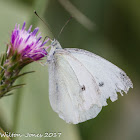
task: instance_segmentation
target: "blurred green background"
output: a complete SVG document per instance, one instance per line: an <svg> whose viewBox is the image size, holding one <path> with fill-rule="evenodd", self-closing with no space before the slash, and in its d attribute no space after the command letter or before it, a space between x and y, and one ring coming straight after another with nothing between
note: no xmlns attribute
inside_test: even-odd
<svg viewBox="0 0 140 140"><path fill-rule="evenodd" d="M140 140L140 88L139 84L140 80L140 45L140 1L136 0L131 1L123 0L70 0L70 3L82 13L80 17L75 11L74 17L66 27L60 36L59 41L64 48L74 47L88 50L105 58L123 69L131 79L135 87L129 91L128 95L122 96L119 95L119 99L113 103L110 100L108 106L104 107L96 118L77 125L67 124L62 120L58 116L52 109L49 102L48 93L48 73L47 66L43 67L37 63L31 64L24 69L24 71L34 70L37 72L26 76L18 81L16 82L28 84L21 89L16 90L14 95L0 99L0 127L6 132L11 132L23 134L30 133L43 134L46 132L60 132L62 133L60 137L52 138L37 138L33 137L23 138L11 138L18 140L36 140L40 139L42 140L46 139L57 140ZM28 27L31 23L34 29L37 25L44 36L46 35L51 36L51 35L47 27L34 15L33 11L36 10L38 13L49 25L53 34L56 38L65 22L70 18L70 13L74 11L72 8L68 9L69 4L66 4L67 0L0 0L0 50L1 52L5 51L6 44L10 39L11 32L13 29L16 23L22 24L25 20ZM93 24L93 30L89 29L90 25L86 21L90 20ZM82 14L86 18L82 19ZM81 21L77 20L81 17Z"/></svg>

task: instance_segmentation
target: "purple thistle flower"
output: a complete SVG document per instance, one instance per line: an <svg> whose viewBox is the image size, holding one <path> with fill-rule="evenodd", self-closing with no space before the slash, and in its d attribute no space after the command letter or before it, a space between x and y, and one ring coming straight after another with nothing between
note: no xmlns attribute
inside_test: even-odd
<svg viewBox="0 0 140 140"><path fill-rule="evenodd" d="M26 24L24 21L24 23L21 29L20 30L20 25L18 25L16 24L11 36L11 42L8 46L8 49L7 54L11 56L16 53L20 55L20 59L23 60L28 59L30 61L35 61L39 60L43 57L47 55L47 53L45 49L44 50L44 45L50 40L48 39L47 41L43 42L41 40L42 37L40 36L40 32L37 36L37 33L39 29L40 28L35 28L33 32L31 32L32 24L29 28L27 32L25 29L26 28L25 25Z"/></svg>
<svg viewBox="0 0 140 140"><path fill-rule="evenodd" d="M51 46L44 46L50 39L48 38L47 40L43 41L41 41L42 37L39 35L41 34L40 32L37 36L37 33L39 29L37 28L36 27L32 33L31 30L32 26L31 25L27 31L25 30L26 26L25 27L26 23L24 21L24 23L21 29L20 30L20 25L15 24L15 29L12 31L11 40L9 44L7 44L8 49L6 49L6 52L1 55L0 56L0 79L0 98L1 98L6 95L8 95L8 92L12 91L13 89L22 87L24 84L13 85L16 80L20 77L32 72L34 71L32 71L21 73L21 70L27 65L32 62L40 60L42 58L47 55L47 51L46 50Z"/></svg>

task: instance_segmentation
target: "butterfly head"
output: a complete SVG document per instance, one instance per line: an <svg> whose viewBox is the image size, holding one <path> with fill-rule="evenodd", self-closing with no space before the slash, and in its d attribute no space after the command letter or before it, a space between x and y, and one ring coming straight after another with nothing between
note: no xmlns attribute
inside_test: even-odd
<svg viewBox="0 0 140 140"><path fill-rule="evenodd" d="M53 61L53 57L55 53L56 49L62 49L62 48L59 42L55 39L53 40L52 40L51 44L51 48L49 53L48 54L47 58L47 62L51 62L52 59Z"/></svg>
<svg viewBox="0 0 140 140"><path fill-rule="evenodd" d="M52 47L56 49L61 49L62 48L59 42L55 39L51 42L51 47Z"/></svg>

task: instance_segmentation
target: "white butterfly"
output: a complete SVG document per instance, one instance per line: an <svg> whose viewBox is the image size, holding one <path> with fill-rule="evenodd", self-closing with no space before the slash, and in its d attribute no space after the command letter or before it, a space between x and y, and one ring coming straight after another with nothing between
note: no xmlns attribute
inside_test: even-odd
<svg viewBox="0 0 140 140"><path fill-rule="evenodd" d="M94 118L98 115L102 108L102 106L106 106L108 97L113 102L117 100L118 98L117 92L120 92L121 95L123 95L123 90L126 94L128 92L129 88L133 88L133 84L127 75L119 68L113 64L101 57L85 50L80 49L72 48L63 49L57 40L53 40L51 44L51 49L48 55L47 60L49 64L49 96L51 105L54 111L58 113L59 117L66 121L67 123L71 123L76 124Z"/></svg>

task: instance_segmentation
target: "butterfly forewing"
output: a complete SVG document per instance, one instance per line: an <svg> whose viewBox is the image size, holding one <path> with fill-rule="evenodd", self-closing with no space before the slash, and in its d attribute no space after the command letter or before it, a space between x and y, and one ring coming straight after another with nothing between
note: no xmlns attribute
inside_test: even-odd
<svg viewBox="0 0 140 140"><path fill-rule="evenodd" d="M117 100L117 92L120 92L122 96L123 94L123 90L126 94L128 92L129 88L133 88L133 85L131 81L127 75L126 76L125 72L110 62L99 56L87 51L79 49L73 49L69 48L71 49L64 49L68 52L81 62L88 70L91 73L95 80L98 85L99 89L101 93L102 99L102 104L103 106L107 105L106 99L110 98L112 102L113 101Z"/></svg>
<svg viewBox="0 0 140 140"><path fill-rule="evenodd" d="M56 51L54 56L54 60L53 62L49 64L49 72L50 80L49 78L50 85L49 90L50 88L50 99L51 105L55 112L57 112L61 118L65 120L67 122L76 124L77 123L85 121L92 118L96 117L100 111L102 107L102 105L100 101L100 92L98 86L95 81L94 77L91 74L82 64L79 60L74 57L69 53L68 52L61 49L60 51Z"/></svg>

